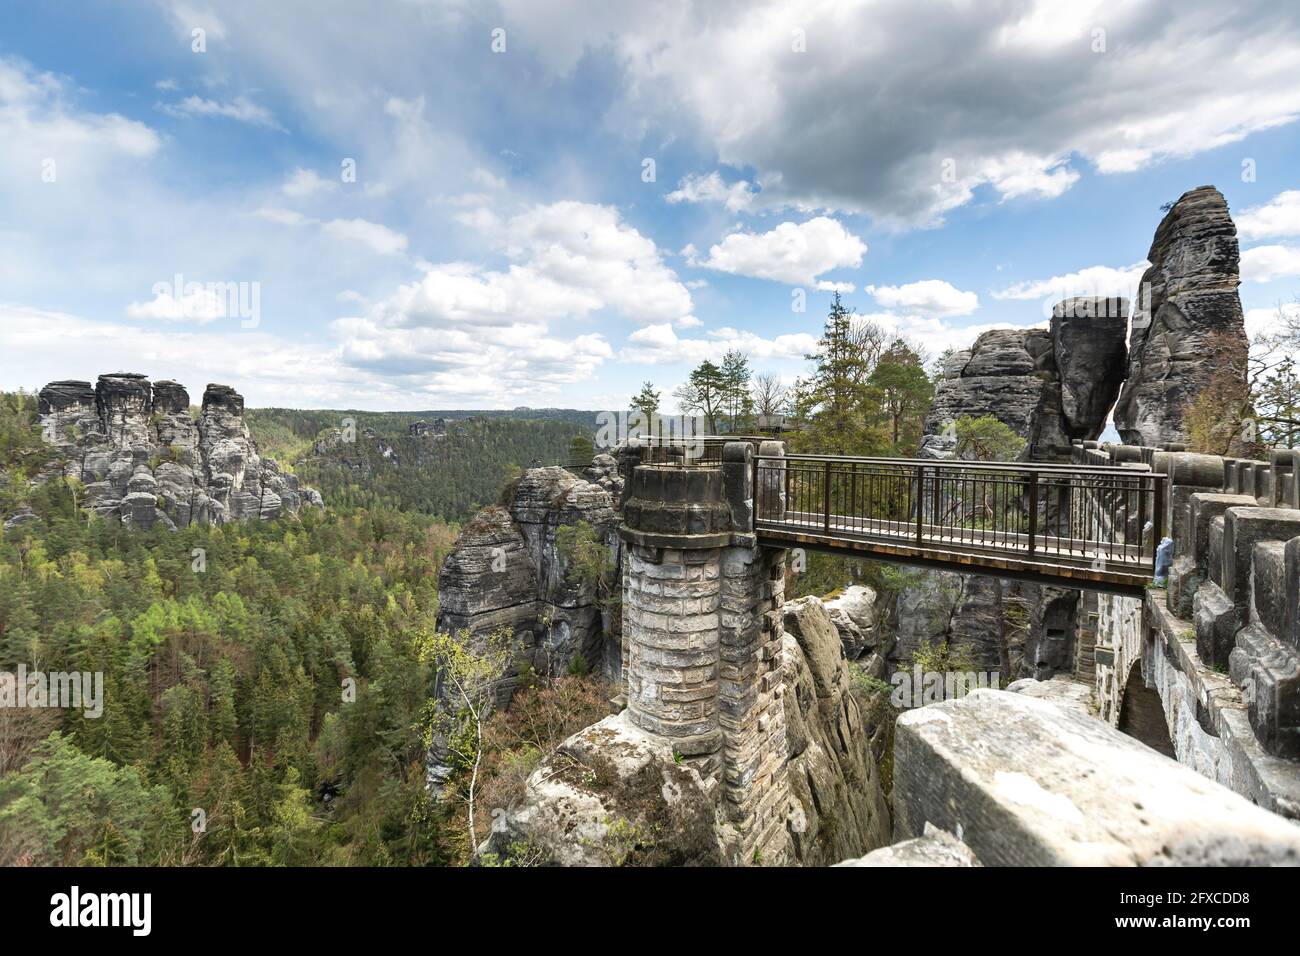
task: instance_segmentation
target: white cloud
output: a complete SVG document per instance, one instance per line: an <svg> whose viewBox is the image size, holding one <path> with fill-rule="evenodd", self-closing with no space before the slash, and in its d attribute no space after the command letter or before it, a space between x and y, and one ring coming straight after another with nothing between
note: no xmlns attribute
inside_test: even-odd
<svg viewBox="0 0 1300 956"><path fill-rule="evenodd" d="M840 0L687 0L595 17L583 6L541 8L531 0L502 0L506 27L549 68L567 74L585 51L610 52L626 71L626 102L616 111L641 130L652 117L675 131L687 125L730 169L754 169L760 205L864 212L893 225L935 225L947 210L972 200L985 184L1000 198L1057 196L1077 180L1076 156L1110 174L1197 154L1300 117L1300 10L1265 0L1240 0L1226 18L1213 0L1151 0L1145 3L1026 0L1005 4L947 3L918 30L916 0L845 3ZM807 53L792 52L791 27L805 30ZM1106 51L1094 53L1094 27L1106 29Z"/></svg>
<svg viewBox="0 0 1300 956"><path fill-rule="evenodd" d="M213 290L204 287L183 291L178 299L172 291L162 290L157 291L154 298L147 302L137 302L129 304L126 309L126 314L129 318L173 322L193 322L197 324L205 324L227 316L226 299Z"/></svg>
<svg viewBox="0 0 1300 956"><path fill-rule="evenodd" d="M335 239L346 242L355 242L365 246L380 255L396 255L404 252L407 247L407 237L381 224L358 218L352 219L335 219L324 223L321 228L325 234Z"/></svg>
<svg viewBox="0 0 1300 956"><path fill-rule="evenodd" d="M900 309L906 312L935 317L952 317L968 315L974 312L979 306L978 294L960 290L943 280L931 279L910 283L900 286L866 286L865 291L873 295L877 302L887 309Z"/></svg>
<svg viewBox="0 0 1300 956"><path fill-rule="evenodd" d="M1108 297L1121 296L1133 301L1142 276L1150 264L1144 260L1126 267L1091 266L1075 272L1049 278L1022 281L990 293L995 300L1043 300L1043 315L1050 315L1052 306L1064 299L1077 296Z"/></svg>
<svg viewBox="0 0 1300 956"><path fill-rule="evenodd" d="M1266 204L1249 208L1236 217L1238 235L1241 239L1248 240L1300 235L1300 190L1289 190L1279 193Z"/></svg>
<svg viewBox="0 0 1300 956"><path fill-rule="evenodd" d="M688 253L689 264L733 274L762 278L798 285L815 285L819 275L836 268L860 266L868 246L836 220L826 217L817 217L800 224L788 221L765 233L736 232L727 236L718 244L711 246L707 260L700 261Z"/></svg>
<svg viewBox="0 0 1300 956"><path fill-rule="evenodd" d="M994 329L1041 327L1043 322L1021 325L1003 322L957 325L940 318L889 313L876 313L862 317L875 323L894 336L901 337L914 346L923 350L928 357L932 358L942 354L947 349L967 349L981 333Z"/></svg>
<svg viewBox="0 0 1300 956"><path fill-rule="evenodd" d="M719 172L715 170L705 176L693 174L688 175L681 180L677 189L667 194L665 198L669 203L691 203L714 202L722 203L728 211L736 212L748 209L753 204L755 192L753 185L745 180L740 180L729 185L724 182Z"/></svg>
<svg viewBox="0 0 1300 956"><path fill-rule="evenodd" d="M94 175L112 176L116 170L108 165L122 159L145 159L157 153L162 141L152 128L114 113L98 114L77 109L70 101L72 92L60 77L38 72L19 59L0 57L0 141L6 145L0 152L0 169L12 184L38 181L43 159L54 159L59 176L77 175L83 180Z"/></svg>
<svg viewBox="0 0 1300 956"><path fill-rule="evenodd" d="M679 338L669 323L642 327L628 336L628 345L618 355L622 361L643 364L694 364L707 359L717 360L726 352L733 349L744 352L753 360L762 361L801 360L816 349L817 338L807 333L784 334L769 339L744 330L724 328L708 332L706 338Z"/></svg>
<svg viewBox="0 0 1300 956"><path fill-rule="evenodd" d="M571 201L535 205L504 219L485 206L460 215L456 219L484 233L509 259L524 266L530 273L578 293L592 304L581 313L607 306L640 323L678 321L690 315L693 307L690 292L663 260L654 241L623 221L616 207Z"/></svg>
<svg viewBox="0 0 1300 956"><path fill-rule="evenodd" d="M1258 282L1269 282L1276 279L1300 276L1300 247L1277 244L1254 247L1241 252L1241 277L1243 281Z"/></svg>
<svg viewBox="0 0 1300 956"><path fill-rule="evenodd" d="M1284 320L1288 319L1293 323L1300 324L1300 303L1293 302L1267 308L1254 308L1246 310L1244 317L1246 331L1249 337L1253 339L1260 335L1273 334L1281 331L1279 317L1279 309Z"/></svg>
<svg viewBox="0 0 1300 956"><path fill-rule="evenodd" d="M285 194L295 198L305 197L333 187L335 183L322 177L315 170L299 167L294 170L280 188Z"/></svg>
<svg viewBox="0 0 1300 956"><path fill-rule="evenodd" d="M264 127L284 132L284 128L278 122L270 111L241 95L227 103L192 95L176 103L159 104L159 108L165 113L178 118L203 117L216 117L229 119L255 126Z"/></svg>

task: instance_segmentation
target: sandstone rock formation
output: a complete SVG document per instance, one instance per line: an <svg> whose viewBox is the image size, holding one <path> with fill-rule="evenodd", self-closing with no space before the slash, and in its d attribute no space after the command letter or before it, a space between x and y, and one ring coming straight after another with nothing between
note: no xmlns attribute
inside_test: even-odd
<svg viewBox="0 0 1300 956"><path fill-rule="evenodd" d="M933 405L926 418L920 455L932 458L951 457L956 437L945 427L960 417L994 416L1027 441L1022 458L1039 460L1066 455L1073 439L1093 440L1101 433L1124 376L1128 300L1111 298L1072 298L1057 304L1047 330L992 330L979 336L971 349L953 353L945 362L944 376L936 389Z"/></svg>
<svg viewBox="0 0 1300 956"><path fill-rule="evenodd" d="M664 740L637 729L625 710L573 735L530 775L522 800L497 818L497 824L478 852L566 865L707 865L753 861L735 859L736 836L721 810L720 787L707 788L696 770L678 758ZM890 815L870 745L872 731L851 686L850 664L844 657L840 635L820 599L806 598L786 604L783 615L787 630L782 643L789 778L795 806L788 822L795 860L805 865L824 865L880 847L889 841Z"/></svg>
<svg viewBox="0 0 1300 956"><path fill-rule="evenodd" d="M890 817L871 743L880 726L873 726L854 692L850 662L845 658L840 634L825 606L816 596L790 601L784 606L785 708L790 787L800 807L791 829L796 858L805 865L827 865L889 842ZM892 710L880 719L893 720Z"/></svg>
<svg viewBox="0 0 1300 956"><path fill-rule="evenodd" d="M151 384L145 376L131 373L101 375L94 387L84 381L54 381L41 390L39 410L43 435L54 451L53 471L85 483L87 505L101 515L118 518L132 527L151 528L156 523L171 529L196 524L217 524L251 518L270 520L282 514L295 514L304 506L324 507L318 492L300 486L294 474L282 474L273 460L260 458L243 417L243 398L227 385L208 385L197 422L191 417L188 392L171 380Z"/></svg>
<svg viewBox="0 0 1300 956"><path fill-rule="evenodd" d="M439 574L440 611L438 629L454 633L464 629L480 635L505 627L512 632L519 651L519 663L546 674L566 673L579 653L591 669L612 679L619 675L618 613L610 613L608 595L599 592L599 585L576 570L573 555L556 545L560 529L585 523L608 550L612 564L610 576L617 589L617 569L621 546L617 533L616 499L606 490L559 467L530 468L506 491L505 504L484 510L466 526ZM518 672L507 676L499 689L503 699L510 698Z"/></svg>
<svg viewBox="0 0 1300 956"><path fill-rule="evenodd" d="M479 856L491 855L502 861L568 866L681 865L718 865L724 862L724 850L714 801L695 769L678 763L667 743L638 729L625 712L606 718L570 737L529 776L523 801L495 817L492 832L478 848Z"/></svg>
<svg viewBox="0 0 1300 956"><path fill-rule="evenodd" d="M1239 250L1235 227L1222 194L1211 185L1185 192L1169 211L1157 229L1147 258L1151 264L1142 278L1130 336L1128 375L1115 412L1116 425L1125 443L1159 447L1168 442L1185 442L1188 436L1183 424L1186 405L1208 383L1216 368L1236 361L1244 374L1244 360L1248 345L1239 295Z"/></svg>
<svg viewBox="0 0 1300 956"><path fill-rule="evenodd" d="M976 867L981 865L967 845L951 834L927 822L921 836L906 840L875 850L863 857L846 860L834 865L844 867Z"/></svg>

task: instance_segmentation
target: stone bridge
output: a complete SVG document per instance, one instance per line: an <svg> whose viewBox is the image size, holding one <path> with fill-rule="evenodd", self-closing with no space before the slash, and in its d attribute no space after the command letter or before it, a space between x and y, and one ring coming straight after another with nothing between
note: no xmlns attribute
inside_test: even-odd
<svg viewBox="0 0 1300 956"><path fill-rule="evenodd" d="M998 465L1023 522L1008 543L956 550L915 516L916 503L957 494L914 471L902 547L889 527L883 535L846 527L845 515L869 517L873 505L833 508L856 492L847 484L837 489L825 461L871 473L868 459L784 458L781 442L733 441L694 461L663 454L661 448L633 448L627 455L620 535L626 547L623 584L623 670L628 718L641 730L667 742L683 761L721 789L721 804L738 840L737 859L787 857L791 803L787 772L781 646L786 548L796 545L835 547L860 556L913 562L958 561L963 571L1003 575L1011 562L1038 561L1029 571L1092 589L1083 605L1094 609L1093 668L1102 717L1111 724L1272 811L1300 817L1300 775L1291 759L1300 754L1300 669L1297 663L1297 583L1300 579L1300 512L1297 508L1297 452L1276 452L1267 464L1137 447L1075 443L1073 469L1035 472L1031 465ZM1079 527L1085 555L1105 545L1116 558L1106 572L1042 545L1032 557L1023 524ZM1157 528L1173 534L1176 558L1167 590L1149 585ZM821 475L820 507L800 507L798 467ZM1034 518L1023 512L1027 476L1036 474L1052 492L1041 497ZM936 462L894 462L900 475ZM1089 524L1071 523L1073 511L1087 512ZM1118 502L1117 488L1140 491ZM1126 486L1121 473L1142 481Z"/></svg>

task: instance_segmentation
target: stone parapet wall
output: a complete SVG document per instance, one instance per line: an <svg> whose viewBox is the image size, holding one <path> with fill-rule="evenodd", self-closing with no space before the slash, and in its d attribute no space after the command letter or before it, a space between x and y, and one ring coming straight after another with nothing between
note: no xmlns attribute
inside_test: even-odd
<svg viewBox="0 0 1300 956"><path fill-rule="evenodd" d="M1171 743L1179 760L1257 802L1286 816L1300 818L1300 618L1300 511L1296 506L1296 451L1276 450L1267 462L1185 453L1176 446L1160 449L1076 444L1073 458L1082 463L1111 465L1136 458L1169 478L1164 525L1175 546L1166 589L1151 589L1144 600L1113 595L1100 596L1096 659L1096 684L1102 717L1119 726L1132 670L1138 666L1144 686L1157 692L1163 705Z"/></svg>

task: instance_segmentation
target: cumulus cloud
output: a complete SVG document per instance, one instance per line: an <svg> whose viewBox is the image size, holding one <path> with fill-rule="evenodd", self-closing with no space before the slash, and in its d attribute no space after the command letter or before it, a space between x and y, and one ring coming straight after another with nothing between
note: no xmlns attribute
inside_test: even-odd
<svg viewBox="0 0 1300 956"><path fill-rule="evenodd" d="M299 167L292 172L282 185L281 189L286 195L296 198L308 196L333 187L334 183L318 174L315 170Z"/></svg>
<svg viewBox="0 0 1300 956"><path fill-rule="evenodd" d="M816 285L818 275L837 268L860 266L868 246L836 220L822 216L797 224L787 220L766 233L734 232L710 248L708 258L701 261L694 254L693 246L684 250L691 265L734 274L767 279L798 285Z"/></svg>
<svg viewBox="0 0 1300 956"><path fill-rule="evenodd" d="M979 307L978 295L973 292L959 290L946 281L931 278L899 286L868 286L864 289L873 296L879 304L887 309L899 309L909 313L935 317L952 317L969 315Z"/></svg>
<svg viewBox="0 0 1300 956"><path fill-rule="evenodd" d="M762 204L864 212L899 225L931 225L986 186L999 198L1057 196L1077 180L1080 160L1105 173L1120 173L1209 150L1300 117L1300 8L1259 0L1241 0L1229 15L1213 0L1071 3L1043 0L996 4L917 5L916 0L882 0L858 5L832 0L686 0L611 17L590 15L586 7L543 8L529 0L501 0L507 26L555 72L568 72L586 51L609 51L626 72L626 97L635 108L621 110L643 126L648 114L677 130L686 121L727 167L755 170ZM791 41L794 28L802 30L804 53Z"/></svg>
<svg viewBox="0 0 1300 956"><path fill-rule="evenodd" d="M1275 334L1283 330L1284 323L1300 324L1300 303L1291 302L1268 308L1253 308L1245 311L1244 319L1246 332L1253 339L1262 335Z"/></svg>
<svg viewBox="0 0 1300 956"><path fill-rule="evenodd" d="M684 177L679 184L677 189L667 194L665 198L669 203L698 203L715 202L723 204L728 211L736 212L746 210L753 204L755 192L753 185L743 179L728 185L723 179L719 172L715 170L704 176L693 174Z"/></svg>
<svg viewBox="0 0 1300 956"><path fill-rule="evenodd" d="M723 328L711 331L704 338L683 338L678 336L670 324L664 323L638 329L628 337L628 345L618 354L621 360L643 364L694 364L707 359L717 360L726 352L734 349L745 353L753 360L766 361L799 360L816 350L816 337L806 333L784 334L769 339L747 331L730 328Z"/></svg>
<svg viewBox="0 0 1300 956"><path fill-rule="evenodd" d="M1300 277L1300 247L1277 244L1254 247L1241 252L1241 276L1243 281L1258 282L1268 282L1281 278Z"/></svg>
<svg viewBox="0 0 1300 956"><path fill-rule="evenodd" d="M1300 235L1300 190L1289 190L1280 193L1265 204L1247 209L1235 218L1240 239L1249 240Z"/></svg>
<svg viewBox="0 0 1300 956"><path fill-rule="evenodd" d="M640 323L679 321L692 314L691 293L664 261L655 242L624 221L614 206L567 201L533 206L504 218L486 206L460 215L458 220L480 231L510 259L542 279L575 292L591 303L581 314L607 306Z"/></svg>
<svg viewBox="0 0 1300 956"><path fill-rule="evenodd" d="M1042 300L1045 314L1050 314L1050 308L1062 299L1078 296L1109 297L1120 296L1133 301L1142 276L1150 264L1144 260L1126 267L1091 266L1075 272L1044 279L1025 280L991 293L995 300Z"/></svg>
<svg viewBox="0 0 1300 956"><path fill-rule="evenodd" d="M459 215L460 221L479 231L510 261L504 269L491 269L465 262L426 264L419 279L403 285L359 314L334 321L332 331L339 341L341 361L349 367L398 379L418 379L444 390L459 387L503 401L511 396L543 393L592 379L598 367L615 354L604 336L591 331L565 338L551 331L554 323L582 321L605 309L640 323L649 336L696 323L689 292L664 263L654 242L625 222L614 207L568 201L528 207L507 216L485 206ZM665 339L645 343L656 354L671 346Z"/></svg>

